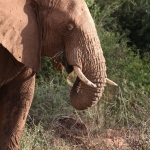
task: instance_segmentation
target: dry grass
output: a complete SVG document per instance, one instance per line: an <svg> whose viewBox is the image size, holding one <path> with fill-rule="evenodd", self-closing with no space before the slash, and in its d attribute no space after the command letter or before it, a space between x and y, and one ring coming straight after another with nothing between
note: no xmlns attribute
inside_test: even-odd
<svg viewBox="0 0 150 150"><path fill-rule="evenodd" d="M69 86L63 86L57 85L52 82L48 84L42 84L36 88L35 98L32 105L24 132L22 137L21 146L21 150L150 150L150 125L149 112L145 111L145 107L141 107L135 102L133 110L127 109L133 107L128 107L129 98L126 102L126 95L123 95L121 89L119 89L119 93L116 89L112 89L109 87L107 87L102 99L96 106L85 111L77 111L72 108L69 103ZM110 94L112 90L112 93L116 93L120 96L119 100L116 95ZM132 111L136 109L136 112ZM148 107L148 103L146 103Z"/></svg>
<svg viewBox="0 0 150 150"><path fill-rule="evenodd" d="M143 133L144 129L139 130L136 128L132 128L126 129L128 128L114 129L106 129L103 127L100 132L95 132L95 127L89 124L86 124L78 118L78 119L74 117L70 116L62 116L52 121L48 129L48 126L47 129L43 129L43 127L39 125L33 125L32 128L26 127L22 140L22 150L76 150L149 150L150 148L150 140L149 133Z"/></svg>

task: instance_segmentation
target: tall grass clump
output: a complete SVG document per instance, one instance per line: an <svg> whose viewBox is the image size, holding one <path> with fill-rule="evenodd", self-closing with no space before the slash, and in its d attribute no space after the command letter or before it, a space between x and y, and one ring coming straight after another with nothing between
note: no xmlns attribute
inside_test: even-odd
<svg viewBox="0 0 150 150"><path fill-rule="evenodd" d="M99 32L100 34L102 45L104 52L108 68L107 69L108 76L116 82L118 83L119 87L117 88L108 86L106 93L107 96L105 96L108 105L106 105L107 109L107 113L110 113L110 118L114 118L116 122L120 122L122 125L126 125L131 123L140 124L143 122L147 121L149 115L150 103L149 104L150 98L150 80L149 82L150 70L149 66L150 64L149 59L148 59L150 55L146 53L143 60L141 59L139 54L135 54L132 50L134 47L131 48L127 47L127 44L125 40L122 40L120 35L100 30ZM112 95L114 95L113 99Z"/></svg>

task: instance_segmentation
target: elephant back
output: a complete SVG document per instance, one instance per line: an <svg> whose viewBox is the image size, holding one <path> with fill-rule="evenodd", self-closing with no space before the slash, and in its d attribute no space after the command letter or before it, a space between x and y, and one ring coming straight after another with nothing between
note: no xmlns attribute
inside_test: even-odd
<svg viewBox="0 0 150 150"><path fill-rule="evenodd" d="M22 63L28 67L33 69L35 71L39 71L40 69L40 55L39 36L38 26L37 24L35 15L30 6L30 0L21 0L17 1L9 0L0 0L0 42L16 59L18 61Z"/></svg>

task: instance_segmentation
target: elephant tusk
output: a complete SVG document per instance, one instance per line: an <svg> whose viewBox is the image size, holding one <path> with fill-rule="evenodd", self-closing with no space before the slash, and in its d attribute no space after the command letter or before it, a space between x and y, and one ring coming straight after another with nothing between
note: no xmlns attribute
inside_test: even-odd
<svg viewBox="0 0 150 150"><path fill-rule="evenodd" d="M93 83L87 79L79 67L75 66L73 66L74 70L74 71L76 74L80 79L82 81L89 86L97 88L95 87L97 87L96 84Z"/></svg>
<svg viewBox="0 0 150 150"><path fill-rule="evenodd" d="M118 86L116 83L111 80L107 78L106 77L106 82L111 85Z"/></svg>

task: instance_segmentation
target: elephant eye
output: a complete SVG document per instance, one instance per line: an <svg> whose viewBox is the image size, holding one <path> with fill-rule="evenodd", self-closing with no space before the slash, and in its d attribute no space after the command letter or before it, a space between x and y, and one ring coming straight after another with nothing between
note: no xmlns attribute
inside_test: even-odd
<svg viewBox="0 0 150 150"><path fill-rule="evenodd" d="M67 27L68 32L69 31L73 30L74 27L73 24L68 24Z"/></svg>

